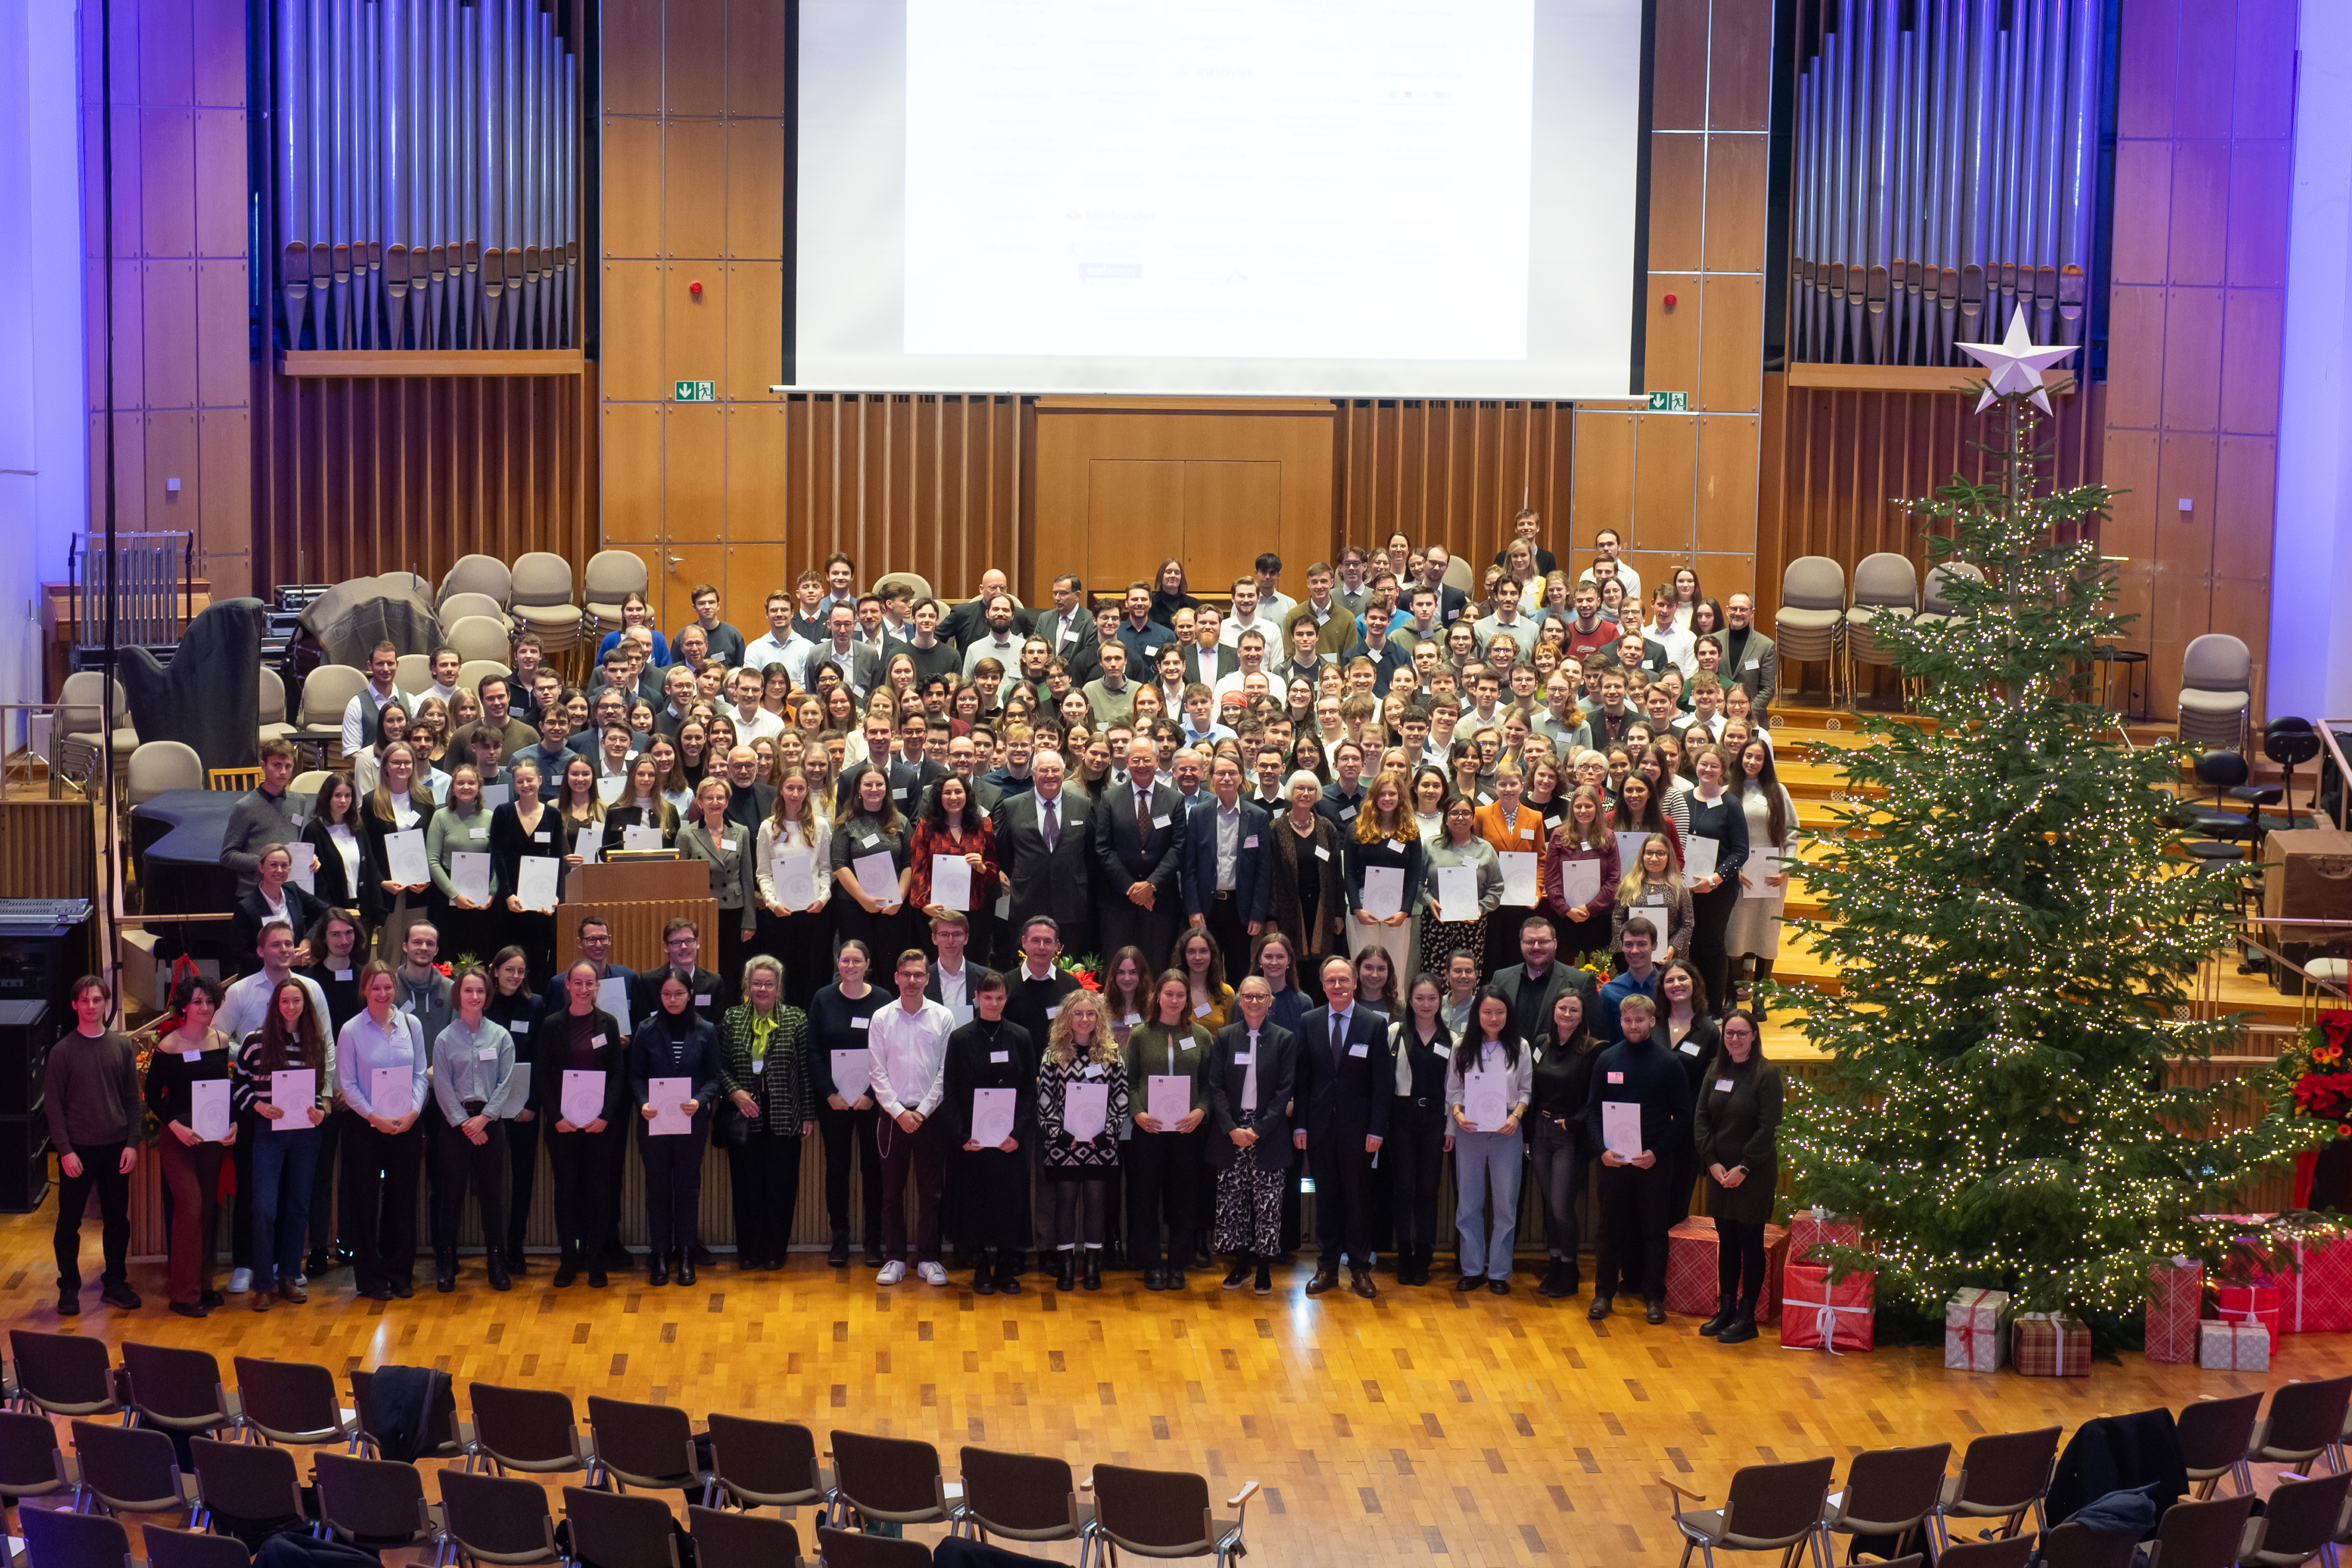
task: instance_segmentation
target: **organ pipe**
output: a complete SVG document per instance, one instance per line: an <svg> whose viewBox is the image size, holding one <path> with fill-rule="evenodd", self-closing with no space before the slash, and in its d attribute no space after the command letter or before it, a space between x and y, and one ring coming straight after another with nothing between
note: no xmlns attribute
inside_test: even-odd
<svg viewBox="0 0 2352 1568"><path fill-rule="evenodd" d="M1953 343L2000 336L2014 310L2024 309L2037 342L2081 343L2092 289L2102 0L1811 0L1819 38L1795 81L1790 268L1792 358L1804 362L1939 365L1965 363Z"/></svg>
<svg viewBox="0 0 2352 1568"><path fill-rule="evenodd" d="M452 350L565 349L576 346L578 65L550 0L271 0L271 152L278 346L290 349Z"/></svg>

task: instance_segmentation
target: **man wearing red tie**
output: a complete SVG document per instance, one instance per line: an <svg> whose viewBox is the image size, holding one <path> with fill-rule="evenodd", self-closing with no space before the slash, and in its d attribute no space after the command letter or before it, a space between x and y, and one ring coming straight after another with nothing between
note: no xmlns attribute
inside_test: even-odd
<svg viewBox="0 0 2352 1568"><path fill-rule="evenodd" d="M1356 1004L1354 971L1349 960L1336 954L1325 960L1320 973L1327 1005L1307 1013L1300 1023L1295 1096L1301 1121L1293 1141L1307 1156L1317 1198L1318 1270L1307 1289L1309 1295L1320 1295L1336 1287L1340 1253L1348 1256L1352 1292L1368 1300L1378 1295L1372 1276L1371 1234L1372 1163L1385 1137L1394 1082L1385 1015Z"/></svg>

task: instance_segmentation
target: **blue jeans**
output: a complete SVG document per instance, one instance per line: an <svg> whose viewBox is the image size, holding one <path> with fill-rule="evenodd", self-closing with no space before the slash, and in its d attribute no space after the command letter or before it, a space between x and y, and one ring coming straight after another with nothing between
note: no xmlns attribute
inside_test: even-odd
<svg viewBox="0 0 2352 1568"><path fill-rule="evenodd" d="M1507 1279L1511 1271L1516 1226L1516 1206L1521 1184L1524 1143L1522 1133L1466 1132L1454 1129L1457 1215L1462 1272L1466 1276ZM1486 1212L1491 1187L1493 1219L1491 1238L1486 1233Z"/></svg>
<svg viewBox="0 0 2352 1568"><path fill-rule="evenodd" d="M305 1247L314 1177L322 1144L322 1131L317 1126L279 1132L270 1121L257 1117L249 1121L247 1136L251 1138L253 1268L255 1290L263 1291L299 1278Z"/></svg>

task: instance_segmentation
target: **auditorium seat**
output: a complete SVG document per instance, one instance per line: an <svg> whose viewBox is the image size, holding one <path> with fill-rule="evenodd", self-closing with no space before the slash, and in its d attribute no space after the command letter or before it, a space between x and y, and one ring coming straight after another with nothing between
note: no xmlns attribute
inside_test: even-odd
<svg viewBox="0 0 2352 1568"><path fill-rule="evenodd" d="M1097 1465L1087 1484L1095 1494L1097 1515L1093 1533L1097 1542L1109 1545L1113 1561L1119 1549L1155 1558L1211 1555L1221 1568L1244 1554L1244 1535L1247 1503L1260 1488L1251 1479L1224 1506L1238 1510L1232 1520L1218 1519L1213 1514L1207 1480L1197 1473L1152 1470L1105 1464ZM1806 1534L1819 1513L1818 1490L1806 1518ZM1821 1460L1824 1488L1831 1461Z"/></svg>
<svg viewBox="0 0 2352 1568"><path fill-rule="evenodd" d="M394 682L395 691L410 697L428 690L433 682L430 656L423 652L399 655Z"/></svg>
<svg viewBox="0 0 2352 1568"><path fill-rule="evenodd" d="M275 670L264 666L257 670L259 693L258 738L263 741L286 737L292 732L294 726L289 721L287 695L283 680Z"/></svg>
<svg viewBox="0 0 2352 1568"><path fill-rule="evenodd" d="M128 768L127 804L135 807L167 791L186 789L202 790L208 787L208 777L200 755L191 747L181 742L160 742L142 748L131 756Z"/></svg>
<svg viewBox="0 0 2352 1568"><path fill-rule="evenodd" d="M331 734L339 740L346 709L369 681L365 672L346 665L325 664L312 670L304 679L300 694L299 729L303 731Z"/></svg>
<svg viewBox="0 0 2352 1568"><path fill-rule="evenodd" d="M2246 721L2252 700L2252 666L2246 644L2231 635L2208 632L2191 640L2183 653L2179 700L2179 736L2185 742L2212 741L2244 750Z"/></svg>
<svg viewBox="0 0 2352 1568"><path fill-rule="evenodd" d="M1834 559L1811 554L1791 561L1783 574L1781 603L1772 629L1783 668L1783 695L1793 696L1785 669L1791 661L1822 660L1827 667L1830 702L1836 704L1836 658L1846 610L1846 584L1843 567Z"/></svg>
<svg viewBox="0 0 2352 1568"><path fill-rule="evenodd" d="M461 595L485 595L502 609L508 603L513 591L513 575L507 564L495 557L478 552L462 555L446 572L436 594L435 604L446 620L450 614L450 600Z"/></svg>
<svg viewBox="0 0 2352 1568"><path fill-rule="evenodd" d="M1916 568L1909 557L1886 551L1867 555L1856 567L1852 605L1845 613L1848 695L1853 693L1857 666L1889 667L1893 661L1889 650L1878 641L1872 628L1884 617L1907 619L1917 612L1918 580Z"/></svg>
<svg viewBox="0 0 2352 1568"><path fill-rule="evenodd" d="M1964 577L1981 583L1982 575L1980 569L1966 562L1947 562L1930 568L1925 581L1922 609L1916 620L1924 625L1959 617L1951 601L1945 596L1944 586L1948 577Z"/></svg>
<svg viewBox="0 0 2352 1568"><path fill-rule="evenodd" d="M100 706L107 689L100 683L107 679L96 671L77 671L66 677L57 704L53 763L65 776L79 779L95 768L101 745L100 728L103 719ZM120 680L111 682L114 717L113 745L118 763L135 752L141 742L130 721L126 695Z"/></svg>
<svg viewBox="0 0 2352 1568"><path fill-rule="evenodd" d="M538 635L549 662L562 667L563 656L575 651L581 640L581 609L572 597L574 586L570 563L562 556L544 552L531 552L515 562L509 608L517 623Z"/></svg>
<svg viewBox="0 0 2352 1568"><path fill-rule="evenodd" d="M1685 1509L1684 1502L1705 1503L1706 1496L1661 1475L1656 1479L1669 1490L1675 1528L1684 1543L1684 1563L1696 1550L1712 1568L1716 1551L1789 1552L1815 1535L1822 1518L1834 1462L1830 1457L1800 1461L1743 1467L1733 1474L1722 1507Z"/></svg>
<svg viewBox="0 0 2352 1568"><path fill-rule="evenodd" d="M449 595L436 606L439 619L445 627L468 616L481 616L499 626L503 634L511 634L512 621L501 601L479 593L462 593Z"/></svg>
<svg viewBox="0 0 2352 1568"><path fill-rule="evenodd" d="M495 662L504 667L511 655L510 640L504 622L480 615L467 615L444 624L444 640L465 662Z"/></svg>
<svg viewBox="0 0 2352 1568"><path fill-rule="evenodd" d="M621 604L628 594L647 595L649 581L647 565L642 557L628 550L603 550L591 558L583 579L582 605L594 622L594 635L600 642L604 634L621 628Z"/></svg>
<svg viewBox="0 0 2352 1568"><path fill-rule="evenodd" d="M491 676L506 677L511 674L510 667L502 659L475 658L466 660L461 666L458 683L462 689L478 690L479 680Z"/></svg>

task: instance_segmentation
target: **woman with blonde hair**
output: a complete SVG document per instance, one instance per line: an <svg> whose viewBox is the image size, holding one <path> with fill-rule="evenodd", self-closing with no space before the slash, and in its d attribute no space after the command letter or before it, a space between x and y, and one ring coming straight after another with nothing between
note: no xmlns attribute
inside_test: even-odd
<svg viewBox="0 0 2352 1568"><path fill-rule="evenodd" d="M1065 1291L1074 1289L1082 1274L1086 1289L1098 1291L1108 1178L1119 1164L1119 1131L1129 1114L1126 1071L1098 994L1082 990L1069 994L1051 1026L1037 1078L1036 1111L1040 1131L1045 1234L1039 1239L1056 1252L1056 1288ZM1097 1085L1106 1092L1099 1123L1088 1113L1079 1130L1090 1131L1083 1140L1071 1131L1071 1090L1083 1088L1087 1100Z"/></svg>
<svg viewBox="0 0 2352 1568"><path fill-rule="evenodd" d="M1364 808L1356 814L1356 828L1348 846L1346 872L1348 886L1348 950L1352 955L1373 946L1387 950L1391 973L1407 973L1412 966L1412 911L1420 906L1424 867L1421 843L1421 826L1405 794L1404 773L1382 773L1364 788ZM1364 892L1374 869L1391 873L1398 885L1391 910L1384 900L1378 913L1365 907Z"/></svg>
<svg viewBox="0 0 2352 1568"><path fill-rule="evenodd" d="M806 766L786 768L777 782L774 806L757 835L753 868L759 907L757 949L782 961L782 996L791 1006L803 1010L829 975L832 929L825 911L831 897L831 825L819 792L813 788ZM787 903L774 874L779 855L808 855L810 902Z"/></svg>
<svg viewBox="0 0 2352 1568"><path fill-rule="evenodd" d="M382 871L379 908L378 952L400 955L409 926L426 917L426 900L434 886L430 875L413 884L400 884L390 879L388 843L394 832L425 829L437 807L418 779L416 755L404 741L388 745L381 760L382 777L368 796L363 826L368 838L368 863Z"/></svg>
<svg viewBox="0 0 2352 1568"><path fill-rule="evenodd" d="M1665 835L1654 830L1646 835L1636 860L1618 884L1612 913L1612 951L1615 951L1626 921L1638 913L1665 931L1664 939L1654 951L1654 962L1662 965L1689 954L1695 910Z"/></svg>

